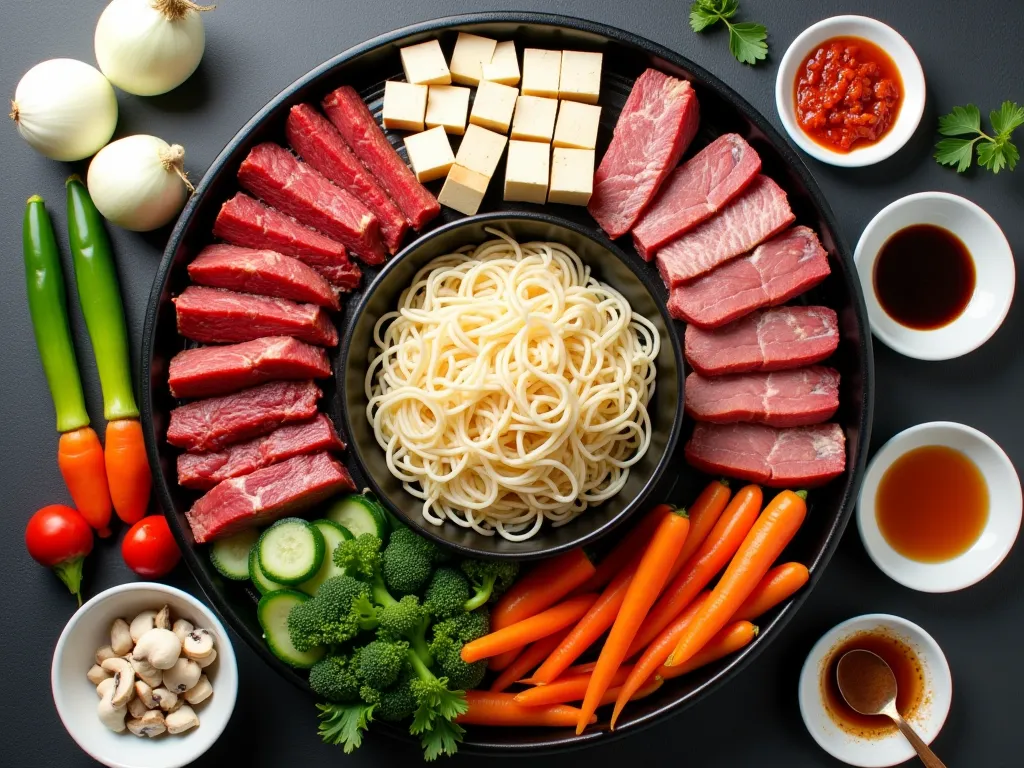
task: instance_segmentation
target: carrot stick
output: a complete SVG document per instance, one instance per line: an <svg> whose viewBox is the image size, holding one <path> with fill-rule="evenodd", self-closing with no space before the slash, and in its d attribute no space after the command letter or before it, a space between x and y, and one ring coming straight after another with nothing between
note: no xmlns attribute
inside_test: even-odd
<svg viewBox="0 0 1024 768"><path fill-rule="evenodd" d="M640 688L630 697L629 701L636 701L646 697L658 690L664 684L664 679L660 677L655 677ZM617 699L621 692L621 687L613 687L608 690L601 701L600 706L605 706L614 703Z"/></svg>
<svg viewBox="0 0 1024 768"><path fill-rule="evenodd" d="M617 574L628 564L640 556L665 516L671 512L673 508L670 504L659 504L647 513L639 523L598 564L595 572L578 590L582 592L597 591L608 585ZM690 509L691 532L693 528L694 509Z"/></svg>
<svg viewBox="0 0 1024 768"><path fill-rule="evenodd" d="M571 630L568 629L541 639L524 648L511 665L501 672L488 689L494 692L502 692L534 670L558 647Z"/></svg>
<svg viewBox="0 0 1024 768"><path fill-rule="evenodd" d="M513 587L500 598L491 613L491 625L493 630L498 630L538 614L558 602L592 576L596 570L592 562L582 549L575 549L540 564L516 583ZM496 671L503 670L513 662L517 654L509 653L495 657L489 663L489 668Z"/></svg>
<svg viewBox="0 0 1024 768"><path fill-rule="evenodd" d="M758 486L748 485L736 493L703 543L670 583L652 609L629 649L627 658L634 656L653 641L713 578L728 563L753 525L761 508L762 492Z"/></svg>
<svg viewBox="0 0 1024 768"><path fill-rule="evenodd" d="M108 537L111 532L109 526L112 508L102 446L96 433L91 427L86 426L61 434L58 449L58 465L76 508L101 537Z"/></svg>
<svg viewBox="0 0 1024 768"><path fill-rule="evenodd" d="M580 710L574 707L559 705L540 707L527 707L515 702L513 694L476 690L466 690L467 711L454 719L455 723L494 726L529 726L570 727L574 725L580 716ZM589 722L595 722L597 717L593 717Z"/></svg>
<svg viewBox="0 0 1024 768"><path fill-rule="evenodd" d="M114 509L123 523L134 524L146 515L149 502L152 480L140 420L126 418L108 422L106 427L104 456L107 477Z"/></svg>
<svg viewBox="0 0 1024 768"><path fill-rule="evenodd" d="M597 598L593 593L575 597L538 614L472 641L462 646L461 657L468 664L503 653L519 649L528 644L557 632L573 624L582 617Z"/></svg>
<svg viewBox="0 0 1024 768"><path fill-rule="evenodd" d="M746 620L735 622L727 626L708 642L702 649L683 664L671 667L664 666L659 669L658 676L664 679L672 679L683 675L720 659L745 647L756 637L759 631L758 627Z"/></svg>
<svg viewBox="0 0 1024 768"><path fill-rule="evenodd" d="M731 496L731 492L727 480L712 480L689 508L690 518L690 530L685 543L670 573L668 581L671 582L707 538L727 506Z"/></svg>
<svg viewBox="0 0 1024 768"><path fill-rule="evenodd" d="M808 569L800 563L790 562L775 567L768 571L746 600L732 617L732 621L753 620L787 599L806 584L809 578Z"/></svg>
<svg viewBox="0 0 1024 768"><path fill-rule="evenodd" d="M686 662L726 625L752 592L799 528L806 516L806 492L795 493L787 490L781 492L768 504L747 536L695 620L683 635L666 663L670 666L676 666Z"/></svg>
<svg viewBox="0 0 1024 768"><path fill-rule="evenodd" d="M579 701L583 699L593 674L582 674L569 677L562 677L549 684L536 686L516 694L516 701L527 706L538 706ZM627 665L619 668L612 678L610 686L617 687L623 684L632 670L632 666Z"/></svg>
<svg viewBox="0 0 1024 768"><path fill-rule="evenodd" d="M664 586L669 572L685 542L690 523L684 509L667 516L662 522L644 553L630 584L619 612L603 647L583 700L582 713L576 727L577 734L582 733L607 691L615 674L625 657L628 648L651 606Z"/></svg>
<svg viewBox="0 0 1024 768"><path fill-rule="evenodd" d="M595 661L576 665L574 665L568 668L565 673L567 675L574 675L588 673L592 673L598 663Z"/></svg>

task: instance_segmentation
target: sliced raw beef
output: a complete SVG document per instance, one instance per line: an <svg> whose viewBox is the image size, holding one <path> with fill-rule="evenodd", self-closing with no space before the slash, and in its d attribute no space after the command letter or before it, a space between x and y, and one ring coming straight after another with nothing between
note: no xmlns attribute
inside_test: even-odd
<svg viewBox="0 0 1024 768"><path fill-rule="evenodd" d="M291 147L311 166L337 185L347 190L364 204L378 219L381 235L390 254L396 253L409 227L409 223L401 211L355 156L335 127L313 107L307 104L293 106L286 121L286 136Z"/></svg>
<svg viewBox="0 0 1024 768"><path fill-rule="evenodd" d="M657 193L668 175L677 164L694 137L699 123L699 104L690 82L671 77L654 69L647 69L635 82L617 121L611 142L594 176L593 193L587 209L607 234L614 239L627 233Z"/></svg>
<svg viewBox="0 0 1024 768"><path fill-rule="evenodd" d="M327 415L320 413L310 421L284 426L266 435L216 451L204 453L182 453L177 458L178 481L181 486L205 490L213 487L223 480L248 474L256 470L296 456L326 451L341 451L345 447Z"/></svg>
<svg viewBox="0 0 1024 768"><path fill-rule="evenodd" d="M346 469L327 452L306 456L298 456L242 476L223 481L198 500L186 514L196 542L201 543L248 528L267 524L287 514L296 514L343 490L353 491L356 487Z"/></svg>
<svg viewBox="0 0 1024 768"><path fill-rule="evenodd" d="M166 438L170 444L187 450L200 452L213 450L268 433L285 424L311 419L316 413L316 405L322 391L311 381L301 382L272 382L228 395L196 401L174 408L171 412Z"/></svg>
<svg viewBox="0 0 1024 768"><path fill-rule="evenodd" d="M749 255L726 264L693 282L673 288L667 306L673 317L707 328L717 328L758 308L781 304L817 284L830 273L827 255L814 232L807 227L797 226L758 247Z"/></svg>
<svg viewBox="0 0 1024 768"><path fill-rule="evenodd" d="M833 369L821 366L775 372L757 372L711 377L694 372L687 376L685 384L685 408L687 413L699 421L718 423L751 422L777 427L804 426L824 422L833 416L839 405L839 373Z"/></svg>
<svg viewBox="0 0 1024 768"><path fill-rule="evenodd" d="M340 309L338 297L328 281L314 269L295 258L270 250L258 250L230 245L219 244L206 247L187 267L189 276L196 284L310 303L334 309Z"/></svg>
<svg viewBox="0 0 1024 768"><path fill-rule="evenodd" d="M755 150L738 134L724 134L714 141L673 172L666 180L661 190L633 228L633 240L637 250L648 262L653 258L655 251L712 216L747 187L760 171L761 161Z"/></svg>
<svg viewBox="0 0 1024 768"><path fill-rule="evenodd" d="M386 253L379 231L379 222L367 207L347 191L336 186L307 164L301 162L288 150L273 143L265 142L254 147L239 167L238 180L244 188L269 204L324 233L347 247L367 264L378 264L384 261Z"/></svg>
<svg viewBox="0 0 1024 768"><path fill-rule="evenodd" d="M704 329L692 324L686 326L684 346L686 358L693 369L707 376L754 371L770 371L794 368L818 362L830 356L838 348L839 339L837 315L831 308L816 306L787 306L754 312L717 329Z"/></svg>
<svg viewBox="0 0 1024 768"><path fill-rule="evenodd" d="M269 249L296 258L315 269L336 287L349 292L358 286L361 275L359 267L348 259L344 247L339 243L242 193L238 193L224 204L215 220L213 232L215 236L235 245L257 249Z"/></svg>
<svg viewBox="0 0 1024 768"><path fill-rule="evenodd" d="M331 373L330 363L324 350L286 336L274 336L231 345L201 347L181 351L173 357L169 365L169 386L172 396L179 398L197 398L226 394L273 380L304 380L330 377Z"/></svg>
<svg viewBox="0 0 1024 768"><path fill-rule="evenodd" d="M325 112L351 150L384 189L417 231L440 213L440 206L436 198L421 184L392 146L363 101L356 91L349 86L342 86L328 95L321 104Z"/></svg>
<svg viewBox="0 0 1024 768"><path fill-rule="evenodd" d="M338 342L337 330L322 307L292 301L199 286L189 286L174 300L179 334L189 339L208 344L249 341L267 336L290 336L312 344L334 347Z"/></svg>
<svg viewBox="0 0 1024 768"><path fill-rule="evenodd" d="M767 176L759 175L735 198L716 215L658 250L656 257L658 268L667 287L672 288L709 272L724 263L751 250L756 246L789 226L795 218L790 208L784 191Z"/></svg>
<svg viewBox="0 0 1024 768"><path fill-rule="evenodd" d="M731 476L772 487L786 487L794 490L822 485L844 472L846 457L844 432L838 424L827 424L779 429L757 424L736 424L724 425L697 423L685 449L686 460L694 467L710 474Z"/></svg>

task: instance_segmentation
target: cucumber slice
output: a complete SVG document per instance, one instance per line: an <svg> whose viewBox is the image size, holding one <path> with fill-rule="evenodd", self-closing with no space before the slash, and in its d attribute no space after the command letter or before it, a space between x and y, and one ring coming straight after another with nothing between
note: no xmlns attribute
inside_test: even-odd
<svg viewBox="0 0 1024 768"><path fill-rule="evenodd" d="M257 544L260 567L265 575L272 580L287 585L297 585L314 575L320 567L324 558L325 543L321 531L300 518L286 518L275 523L264 531Z"/></svg>
<svg viewBox="0 0 1024 768"><path fill-rule="evenodd" d="M258 546L253 546L249 555L249 577L260 594L263 595L274 591L286 589L286 586L269 579L259 566Z"/></svg>
<svg viewBox="0 0 1024 768"><path fill-rule="evenodd" d="M216 540L211 546L209 553L210 560L217 571L226 578L238 581L244 581L250 579L249 566L249 555L260 536L260 532L255 529L247 529L222 539Z"/></svg>
<svg viewBox="0 0 1024 768"><path fill-rule="evenodd" d="M387 539L390 528L384 511L376 501L363 494L349 494L334 502L328 509L325 515L326 518L345 527L356 537L366 533L372 533L383 541Z"/></svg>
<svg viewBox="0 0 1024 768"><path fill-rule="evenodd" d="M310 523L321 532L325 541L325 552L322 565L313 577L299 585L300 590L312 596L324 581L335 576L339 576L345 574L345 569L335 564L333 558L334 549L343 542L353 538L352 533L346 528L330 520L322 519Z"/></svg>
<svg viewBox="0 0 1024 768"><path fill-rule="evenodd" d="M291 666L298 668L310 668L324 656L326 649L321 647L314 648L304 652L298 651L292 643L288 629L288 615L295 606L310 599L308 595L289 589L268 592L260 599L257 609L258 620L263 630L265 641L275 656Z"/></svg>

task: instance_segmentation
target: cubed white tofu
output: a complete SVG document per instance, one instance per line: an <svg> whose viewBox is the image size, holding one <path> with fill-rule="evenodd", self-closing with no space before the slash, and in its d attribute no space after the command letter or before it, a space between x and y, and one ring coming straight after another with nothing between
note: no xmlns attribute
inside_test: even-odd
<svg viewBox="0 0 1024 768"><path fill-rule="evenodd" d="M509 146L504 188L504 200L528 202L542 204L546 201L548 184L550 145L546 143L511 140Z"/></svg>
<svg viewBox="0 0 1024 768"><path fill-rule="evenodd" d="M385 128L396 130L422 131L424 127L424 121L428 91L428 86L388 80L385 84L385 92L383 110L383 123Z"/></svg>
<svg viewBox="0 0 1024 768"><path fill-rule="evenodd" d="M560 148L555 147L553 151L551 166L549 191L547 202L583 206L587 205L592 194L595 162L595 151L586 149Z"/></svg>
<svg viewBox="0 0 1024 768"><path fill-rule="evenodd" d="M517 100L515 112L511 130L511 139L535 141L551 142L554 130L558 105L558 100L531 96L520 96Z"/></svg>
<svg viewBox="0 0 1024 768"><path fill-rule="evenodd" d="M410 163L418 180L423 183L445 176L454 163L455 159L446 133L443 127L439 126L416 134L405 137L404 141Z"/></svg>
<svg viewBox="0 0 1024 768"><path fill-rule="evenodd" d="M601 107L572 101L563 101L559 103L558 115L554 132L554 146L584 149L596 149L596 145L601 111Z"/></svg>
<svg viewBox="0 0 1024 768"><path fill-rule="evenodd" d="M451 83L451 75L438 40L435 39L400 49L400 56L406 80L410 83L428 85Z"/></svg>
<svg viewBox="0 0 1024 768"><path fill-rule="evenodd" d="M467 33L459 32L449 67L453 82L468 85L476 85L480 82L482 65L491 61L497 44L495 40Z"/></svg>
<svg viewBox="0 0 1024 768"><path fill-rule="evenodd" d="M521 86L523 95L528 95L552 98L558 98L558 93L562 51L556 51L531 48L525 48L523 57L522 76Z"/></svg>
<svg viewBox="0 0 1024 768"><path fill-rule="evenodd" d="M480 174L489 179L493 176L508 140L505 135L471 124L467 128L458 150L456 158L456 164Z"/></svg>
<svg viewBox="0 0 1024 768"><path fill-rule="evenodd" d="M592 104L596 104L599 97L603 54L591 52L571 51L562 51L560 77L558 89L560 98Z"/></svg>
<svg viewBox="0 0 1024 768"><path fill-rule="evenodd" d="M438 199L441 204L467 215L474 215L478 211L489 182L489 177L456 164L451 167Z"/></svg>
<svg viewBox="0 0 1024 768"><path fill-rule="evenodd" d="M465 133L470 92L469 88L465 87L445 85L430 85L425 117L425 124L428 129L440 126L449 134L461 135Z"/></svg>
<svg viewBox="0 0 1024 768"><path fill-rule="evenodd" d="M488 81L481 81L477 89L473 105L470 114L470 123L502 133L506 133L509 129L515 107L518 92L516 88Z"/></svg>
<svg viewBox="0 0 1024 768"><path fill-rule="evenodd" d="M514 41L498 42L490 62L482 65L482 79L507 85L514 86L518 84L520 79L520 70Z"/></svg>

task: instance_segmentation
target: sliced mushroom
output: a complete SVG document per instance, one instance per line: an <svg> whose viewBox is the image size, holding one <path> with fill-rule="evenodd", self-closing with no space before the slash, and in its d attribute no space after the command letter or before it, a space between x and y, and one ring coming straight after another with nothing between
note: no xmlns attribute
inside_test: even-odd
<svg viewBox="0 0 1024 768"><path fill-rule="evenodd" d="M127 729L137 736L142 736L151 738L161 734L167 730L163 713L151 710L146 712L141 717L127 721Z"/></svg>
<svg viewBox="0 0 1024 768"><path fill-rule="evenodd" d="M211 696L214 690L207 676L203 673L194 687L183 694L183 698L191 705L197 705Z"/></svg>
<svg viewBox="0 0 1024 768"><path fill-rule="evenodd" d="M209 655L201 659L196 660L196 663L203 669L205 669L211 665L215 661L217 657L217 652L214 648Z"/></svg>
<svg viewBox="0 0 1024 768"><path fill-rule="evenodd" d="M149 710L142 699L137 696L129 701L127 708L129 715L133 718L140 718ZM138 686L139 682L135 684Z"/></svg>
<svg viewBox="0 0 1024 768"><path fill-rule="evenodd" d="M184 643L186 635L191 632L194 628L192 623L184 619L177 619L170 628L183 644Z"/></svg>
<svg viewBox="0 0 1024 768"><path fill-rule="evenodd" d="M155 709L159 707L159 701L154 695L154 689L146 682L138 679L135 683L135 689L136 697L143 702L147 709Z"/></svg>
<svg viewBox="0 0 1024 768"><path fill-rule="evenodd" d="M115 653L113 649L110 645L106 645L99 648L96 653L95 659L97 665L102 665L108 659L118 657L120 654Z"/></svg>
<svg viewBox="0 0 1024 768"><path fill-rule="evenodd" d="M134 641L130 633L130 629L128 623L120 618L116 618L112 624L110 633L111 639L110 646L116 656L123 656L132 651L134 645Z"/></svg>
<svg viewBox="0 0 1024 768"><path fill-rule="evenodd" d="M169 630L172 628L172 624L170 616L170 610L168 605L164 605L154 618L154 627Z"/></svg>
<svg viewBox="0 0 1024 768"><path fill-rule="evenodd" d="M125 730L125 726L126 706L114 706L112 702L113 689L98 702L97 709L97 713L100 720L106 727L115 732L121 732Z"/></svg>
<svg viewBox="0 0 1024 768"><path fill-rule="evenodd" d="M197 661L205 658L213 652L214 648L214 636L209 630L201 628L197 628L188 634L182 644L182 652L188 657Z"/></svg>
<svg viewBox="0 0 1024 768"><path fill-rule="evenodd" d="M199 725L199 718L191 707L187 705L183 705L176 711L165 716L165 722L168 733L173 734L181 733Z"/></svg>
<svg viewBox="0 0 1024 768"><path fill-rule="evenodd" d="M156 687L162 684L162 672L151 665L148 661L137 659L131 656L129 660L137 676L145 681L151 687Z"/></svg>
<svg viewBox="0 0 1024 768"><path fill-rule="evenodd" d="M116 686L113 677L109 677L100 682L97 686L96 691L99 698L101 699L112 694Z"/></svg>
<svg viewBox="0 0 1024 768"><path fill-rule="evenodd" d="M148 663L157 669L162 670L171 668L181 655L182 645L175 634L168 629L154 628L145 633L137 642L132 653L134 659Z"/></svg>
<svg viewBox="0 0 1024 768"><path fill-rule="evenodd" d="M153 697L158 703L159 708L166 712L174 711L177 707L178 695L164 686L161 686L152 690Z"/></svg>
<svg viewBox="0 0 1024 768"><path fill-rule="evenodd" d="M155 627L156 611L148 610L137 615L132 621L130 625L130 635L133 641L137 643L140 638L147 632Z"/></svg>
<svg viewBox="0 0 1024 768"><path fill-rule="evenodd" d="M184 657L180 657L174 666L163 672L163 683L169 690L179 694L187 691L196 685L202 673L201 669L197 663Z"/></svg>
<svg viewBox="0 0 1024 768"><path fill-rule="evenodd" d="M135 676L133 667L127 660L120 658L113 658L105 661L102 666L106 670L113 672L114 691L112 697L112 707L122 707L126 705L134 693Z"/></svg>
<svg viewBox="0 0 1024 768"><path fill-rule="evenodd" d="M112 673L104 669L98 665L93 665L87 673L87 679L94 684L98 685L106 679L112 677Z"/></svg>

